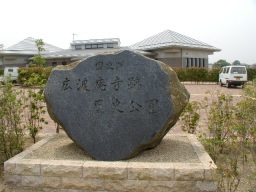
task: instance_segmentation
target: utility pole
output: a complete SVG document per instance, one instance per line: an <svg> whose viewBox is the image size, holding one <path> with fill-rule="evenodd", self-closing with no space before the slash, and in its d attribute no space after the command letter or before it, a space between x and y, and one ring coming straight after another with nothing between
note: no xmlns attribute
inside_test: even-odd
<svg viewBox="0 0 256 192"><path fill-rule="evenodd" d="M74 34L73 32L73 42L74 40L74 36L78 34Z"/></svg>

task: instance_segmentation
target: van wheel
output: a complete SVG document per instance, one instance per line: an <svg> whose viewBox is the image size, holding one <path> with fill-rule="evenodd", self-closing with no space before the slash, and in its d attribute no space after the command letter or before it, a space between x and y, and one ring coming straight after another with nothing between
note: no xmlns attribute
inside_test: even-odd
<svg viewBox="0 0 256 192"><path fill-rule="evenodd" d="M220 83L219 81L221 87L222 86L224 85L220 79Z"/></svg>
<svg viewBox="0 0 256 192"><path fill-rule="evenodd" d="M226 87L229 88L230 88L230 83L228 82L226 82Z"/></svg>

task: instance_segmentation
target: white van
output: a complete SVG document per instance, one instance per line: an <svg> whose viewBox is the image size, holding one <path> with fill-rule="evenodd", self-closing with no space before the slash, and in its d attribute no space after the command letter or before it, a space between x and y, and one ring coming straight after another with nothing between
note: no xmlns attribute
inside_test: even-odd
<svg viewBox="0 0 256 192"><path fill-rule="evenodd" d="M222 68L219 74L219 82L221 86L226 85L226 86L228 89L231 85L236 86L243 86L247 80L247 71L245 66L236 66L232 65L234 66L228 66L222 67Z"/></svg>
<svg viewBox="0 0 256 192"><path fill-rule="evenodd" d="M1 83L5 83L7 80L10 75L10 81L14 83L17 83L18 73L18 71L19 67L5 67L4 70L4 76L0 77L0 81Z"/></svg>

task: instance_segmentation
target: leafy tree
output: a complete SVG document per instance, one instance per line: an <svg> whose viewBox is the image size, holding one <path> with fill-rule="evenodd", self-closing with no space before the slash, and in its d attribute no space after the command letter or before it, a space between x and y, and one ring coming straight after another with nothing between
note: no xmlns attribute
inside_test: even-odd
<svg viewBox="0 0 256 192"><path fill-rule="evenodd" d="M225 60L221 60L223 59L219 60L213 64L213 68L220 68L225 66L229 66L231 64L229 63Z"/></svg>
<svg viewBox="0 0 256 192"><path fill-rule="evenodd" d="M46 63L46 60L41 56L41 52L46 50L43 48L44 44L44 43L42 39L39 39L35 41L38 51L38 55L36 57L35 55L33 61L32 61L28 64L32 67L39 66L45 67Z"/></svg>
<svg viewBox="0 0 256 192"><path fill-rule="evenodd" d="M42 39L39 39L35 41L36 45L38 49L38 55L40 56L42 51L45 51L44 47L43 49L44 43Z"/></svg>
<svg viewBox="0 0 256 192"><path fill-rule="evenodd" d="M241 65L240 61L236 60L231 64L234 65Z"/></svg>

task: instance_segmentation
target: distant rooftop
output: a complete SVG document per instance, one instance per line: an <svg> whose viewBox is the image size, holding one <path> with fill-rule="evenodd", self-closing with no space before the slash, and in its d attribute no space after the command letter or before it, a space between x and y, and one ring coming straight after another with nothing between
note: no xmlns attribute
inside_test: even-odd
<svg viewBox="0 0 256 192"><path fill-rule="evenodd" d="M90 44L105 43L116 43L120 44L120 39L118 38L109 38L105 39L98 39L82 40L75 40L70 43L70 45L74 45L85 44Z"/></svg>
<svg viewBox="0 0 256 192"><path fill-rule="evenodd" d="M37 49L35 41L38 40L30 37L29 37L25 39L10 47L9 47L3 51L4 53L15 54L36 54L38 53L38 49ZM42 52L46 53L49 52L53 52L62 50L64 50L60 48L44 42L44 46L45 51Z"/></svg>
<svg viewBox="0 0 256 192"><path fill-rule="evenodd" d="M217 48L202 42L186 36L170 30L166 30L162 32L143 40L130 46L130 48L140 50L148 50L171 47L177 47L192 48L205 49L213 51L219 51L221 50Z"/></svg>

